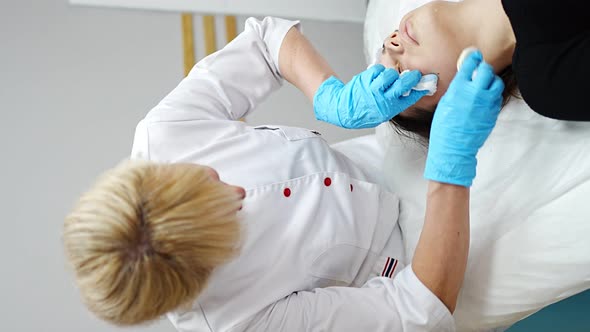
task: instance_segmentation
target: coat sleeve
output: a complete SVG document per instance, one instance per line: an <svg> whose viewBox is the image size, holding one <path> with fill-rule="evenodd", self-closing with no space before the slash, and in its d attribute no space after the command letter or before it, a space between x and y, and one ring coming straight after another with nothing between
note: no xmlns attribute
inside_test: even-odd
<svg viewBox="0 0 590 332"><path fill-rule="evenodd" d="M257 315L245 326L238 326L231 331L280 331L284 332L299 331L359 331L388 332L455 331L454 319L449 311L439 299L425 286L417 278L409 265L393 279L380 277L371 279L361 288L339 287L322 288L311 291L294 293L268 307Z"/></svg>
<svg viewBox="0 0 590 332"><path fill-rule="evenodd" d="M168 121L212 120L237 120L248 114L270 94L281 86L283 80L278 67L279 52L283 40L288 31L293 27L299 27L299 23L295 21L289 21L277 18L267 17L261 21L251 18L246 21L244 32L222 49L198 62L185 79L152 110L145 119L149 122Z"/></svg>

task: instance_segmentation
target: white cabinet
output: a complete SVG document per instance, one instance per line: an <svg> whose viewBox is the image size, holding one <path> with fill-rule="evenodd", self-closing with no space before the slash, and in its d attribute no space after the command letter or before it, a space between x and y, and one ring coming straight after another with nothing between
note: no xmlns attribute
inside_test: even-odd
<svg viewBox="0 0 590 332"><path fill-rule="evenodd" d="M81 5L158 10L207 14L263 16L275 16L289 18L362 23L365 17L367 0L69 0L71 4Z"/></svg>

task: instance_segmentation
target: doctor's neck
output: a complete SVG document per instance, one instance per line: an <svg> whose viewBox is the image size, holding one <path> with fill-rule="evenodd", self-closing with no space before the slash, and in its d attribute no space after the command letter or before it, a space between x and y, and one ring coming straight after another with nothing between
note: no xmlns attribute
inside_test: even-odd
<svg viewBox="0 0 590 332"><path fill-rule="evenodd" d="M504 11L501 0L466 0L458 3L447 2L449 13L448 19L449 27L455 34L461 43L466 46L475 46L481 50L485 60L493 66L496 72L500 72L505 68L511 65L516 41L510 22Z"/></svg>

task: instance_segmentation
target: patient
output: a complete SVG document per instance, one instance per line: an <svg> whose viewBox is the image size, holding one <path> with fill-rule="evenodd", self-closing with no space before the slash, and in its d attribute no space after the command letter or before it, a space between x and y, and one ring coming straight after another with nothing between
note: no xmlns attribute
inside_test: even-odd
<svg viewBox="0 0 590 332"><path fill-rule="evenodd" d="M504 102L516 94L517 87L511 67L512 57L515 47L515 37L500 0L466 0L462 2L433 1L412 11L403 17L399 25L399 30L396 30L385 39L380 61L384 66L396 68L400 71L407 69L417 69L424 73L437 73L439 77L437 94L424 97L413 107L390 120L400 131L414 133L426 140L428 139L434 110L441 97L446 91L450 82L456 73L456 61L463 49L470 46L474 46L481 50L486 61L492 65L495 71L504 81L506 88L504 92Z"/></svg>
<svg viewBox="0 0 590 332"><path fill-rule="evenodd" d="M509 326L550 304L590 288L590 244L584 234L590 234L590 206L586 203L590 192L590 156L589 152L590 124L558 121L539 116L520 98L512 98L500 115L497 127L478 157L477 171L482 174L472 188L471 213L472 217L471 240L468 266L455 317L459 331L480 331ZM512 59L516 44L515 36L500 0L466 0L462 2L433 1L406 14L399 25L399 29L386 38L379 59L383 65L401 70L417 69L424 73L437 73L439 77L438 93L431 97L424 97L414 106L390 120L402 134L416 134L424 143L428 141L433 112L456 71L456 59L465 47L474 46L481 50L485 59L506 82L505 101L519 93L512 69ZM386 125L378 129L379 140L387 145L384 164L386 182L393 191L400 193L400 220L407 259L411 258L419 238L425 207L421 201L426 194L426 186L423 179L424 151L422 145L413 150L413 141L394 134ZM388 20L382 20L378 28L382 34ZM587 111L587 107L577 107L577 111ZM369 51L375 51L376 41Z"/></svg>

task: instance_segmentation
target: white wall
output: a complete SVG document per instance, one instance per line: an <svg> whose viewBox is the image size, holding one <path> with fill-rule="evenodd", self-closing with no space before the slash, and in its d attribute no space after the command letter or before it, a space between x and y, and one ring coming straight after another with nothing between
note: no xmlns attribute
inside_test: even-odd
<svg viewBox="0 0 590 332"><path fill-rule="evenodd" d="M60 239L63 218L78 195L88 186L99 172L113 165L129 153L135 124L147 111L181 79L182 71L179 15L173 14L72 7L63 0L0 0L0 150L3 154L0 176L0 199L2 210L0 237L0 331L21 332L120 331L115 328L97 320L82 306L64 262ZM305 31L345 80L364 68L361 46L361 25L333 24L304 22ZM315 122L309 104L300 93L291 88L285 88L271 98L249 121L256 123L267 122L309 127L322 131L327 139L332 142L364 133L345 131ZM172 331L171 325L164 321L150 327L127 329L125 331Z"/></svg>
<svg viewBox="0 0 590 332"><path fill-rule="evenodd" d="M183 0L70 0L70 3L121 8L134 8L180 12L184 11L224 15L237 15L246 16L265 15L301 19L311 19L321 21L354 22L363 23L366 5L365 0L299 0L295 1L271 0L219 0L215 1L207 0L193 0L189 1Z"/></svg>

